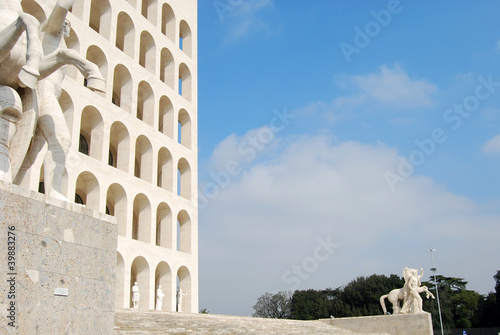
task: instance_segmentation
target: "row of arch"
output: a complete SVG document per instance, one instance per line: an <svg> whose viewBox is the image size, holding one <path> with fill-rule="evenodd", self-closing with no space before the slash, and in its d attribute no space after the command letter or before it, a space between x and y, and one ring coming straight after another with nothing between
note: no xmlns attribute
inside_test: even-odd
<svg viewBox="0 0 500 335"><path fill-rule="evenodd" d="M133 197L125 191L124 187L118 183L113 183L107 188L105 202L105 213L117 217L119 235L143 242L189 254L192 254L192 223L191 218L187 211L183 209L174 214L170 206L165 201L161 202L154 208L148 196L143 193L138 193ZM79 174L76 180L75 191L75 202L86 206L97 211L101 210L101 198L104 194L101 190L101 186L96 176L87 170ZM42 165L40 173L39 192L44 193L44 171ZM63 179L63 189L67 181L67 172Z"/></svg>
<svg viewBox="0 0 500 335"><path fill-rule="evenodd" d="M139 309L156 309L156 292L160 285L165 295L162 302L162 311L176 311L178 306L177 301L177 293L180 288L186 294L188 298L183 299L182 307L182 311L190 313L197 311L192 311L191 301L192 291L192 277L191 272L186 265L182 265L174 272L167 262L163 261L159 262L155 267L151 267L147 260L142 256L137 256L133 261L130 268L125 266L124 257L117 251L117 258L115 304L115 308L132 308L131 295L132 287L136 281L140 294Z"/></svg>
<svg viewBox="0 0 500 335"><path fill-rule="evenodd" d="M177 87L177 93L188 101L192 101L193 93L193 82L191 72L187 64L182 62L176 67L172 53L166 48L162 48L160 55L159 62L157 61L155 48L149 44L149 38L141 39L141 53L140 64L147 69L153 74L157 73L159 80L175 91ZM112 102L119 106L128 112L132 114L132 88L136 85L130 72L126 65L119 63L113 68L112 77L113 81L112 88ZM110 75L108 72L108 62L105 54L97 45L92 45L87 48L86 58L98 66L102 75L107 82ZM147 81L143 80L138 85L138 100L143 101L149 99L153 94L153 90ZM67 75L75 80L78 80L78 72L76 68L68 68ZM71 47L78 52L79 47L77 37L73 36ZM143 42L148 45L142 46ZM146 98L140 97L145 94ZM156 70L159 65L159 71Z"/></svg>
<svg viewBox="0 0 500 335"><path fill-rule="evenodd" d="M133 173L134 176L185 198L191 200L191 165L185 157L174 159L169 149L164 146L154 150L150 140L144 135L140 135L133 139L127 126L120 121L113 122L109 130L109 137L104 136L104 123L103 118L99 110L93 106L88 105L81 111L79 135L79 152L99 160L107 159L108 165L127 173ZM191 148L191 120L186 110L182 109L177 113L177 132L178 142L186 147ZM171 137L174 130L172 125L175 117L170 101L165 96L162 100L159 116L161 120L159 129ZM67 92L63 90L59 102L71 129L74 110L71 98ZM109 139L109 143L104 143L105 139ZM107 155L104 154L107 146Z"/></svg>
<svg viewBox="0 0 500 335"><path fill-rule="evenodd" d="M115 121L111 126L109 133L109 143L107 159L108 165L128 173L133 172L134 176L187 199L191 199L192 176L190 164L184 156L175 160L170 152L164 145L155 152L149 139L144 135L140 135L133 141L127 127L121 121ZM105 145L103 141L103 120L97 109L91 106L87 106L82 111L79 142L79 152L99 160L104 156L102 152ZM182 129L185 125L180 120L179 124L180 142L186 137L190 137Z"/></svg>
<svg viewBox="0 0 500 335"><path fill-rule="evenodd" d="M189 24L183 19L177 19L173 9L169 4L165 2L158 4L158 0L142 0L140 7L140 14L155 27L160 27L161 33L165 36L173 43L178 43L178 47L188 56L191 57L193 48L193 35ZM105 38L111 40L114 14L113 16L111 5L108 0L91 0L89 5L89 1L80 1L74 4L71 12L84 22L88 22L90 27ZM127 45L134 40L135 30L134 20L124 11L120 11L116 17L116 46L125 52L134 46ZM137 9L137 0L127 0L127 2ZM88 13L88 17L84 17L84 13Z"/></svg>
<svg viewBox="0 0 500 335"><path fill-rule="evenodd" d="M144 68L154 75L158 75L158 79L173 90L177 89L177 93L186 99L191 102L193 93L192 80L191 72L187 64L181 61L177 67L172 53L167 47L163 47L158 53L155 44L149 32L145 31L141 33L140 42L139 64ZM108 62L105 54L97 45L92 45L87 49L86 58L98 65L103 75L107 80ZM123 87L132 82L132 77L126 65L121 64L117 64L114 69L113 74L113 92L117 86ZM75 49L78 48L78 38L75 33L73 37L72 45ZM134 50L132 42L130 53L132 58ZM73 78L77 72L72 70ZM117 99L114 93L113 99Z"/></svg>
<svg viewBox="0 0 500 335"><path fill-rule="evenodd" d="M154 127L155 120L153 111L159 109L161 110L160 116L164 113L168 112L172 107L172 103L167 96L162 95L160 99L156 99L154 93L153 89L147 81L141 80L137 86L137 103L135 113L137 118ZM127 112L132 114L133 110L132 102L134 82L128 69L123 64L119 64L114 68L113 77L112 103L121 108ZM192 92L192 88L191 73L185 64L181 64L178 71L179 76L178 83L179 95L184 96L187 100L191 100ZM165 125L161 117L157 125L160 128ZM172 71L168 76L174 76ZM158 107L154 106L159 103Z"/></svg>

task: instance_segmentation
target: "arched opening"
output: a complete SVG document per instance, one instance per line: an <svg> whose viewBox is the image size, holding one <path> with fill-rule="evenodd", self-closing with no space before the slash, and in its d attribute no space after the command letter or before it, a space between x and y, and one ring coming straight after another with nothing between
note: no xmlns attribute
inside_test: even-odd
<svg viewBox="0 0 500 335"><path fill-rule="evenodd" d="M129 290L132 292L132 287L136 281L139 289L140 296L138 308L141 309L149 309L150 289L150 270L148 262L141 256L137 256L134 260L131 266L131 278ZM130 307L133 308L132 299L132 293L130 293Z"/></svg>
<svg viewBox="0 0 500 335"><path fill-rule="evenodd" d="M90 15L89 22L89 26L94 30L104 37L109 40L110 35L111 15L111 8L108 0L92 0L91 3Z"/></svg>
<svg viewBox="0 0 500 335"><path fill-rule="evenodd" d="M154 125L154 98L153 91L150 85L146 81L141 81L138 88L137 107L137 118L141 120L149 125L153 127Z"/></svg>
<svg viewBox="0 0 500 335"><path fill-rule="evenodd" d="M181 109L179 112L178 119L178 142L184 146L188 148L191 148L191 138L192 134L191 127L191 121L190 117L188 113L185 109Z"/></svg>
<svg viewBox="0 0 500 335"><path fill-rule="evenodd" d="M107 80L108 71L107 60L105 55L102 50L98 47L94 45L92 45L87 49L87 53L86 58L90 61L98 66L101 73L105 80Z"/></svg>
<svg viewBox="0 0 500 335"><path fill-rule="evenodd" d="M144 136L142 135L137 138L136 144L135 157L135 167L134 176L135 176L149 182L152 182L152 161L152 147L150 141Z"/></svg>
<svg viewBox="0 0 500 335"><path fill-rule="evenodd" d="M174 89L175 81L175 65L173 56L171 52L167 48L163 48L161 52L160 67L160 80L166 84L171 88Z"/></svg>
<svg viewBox="0 0 500 335"><path fill-rule="evenodd" d="M192 313L191 306L192 293L191 286L191 275L189 271L186 266L181 266L177 273L177 311L189 313ZM184 295L180 294L181 291Z"/></svg>
<svg viewBox="0 0 500 335"><path fill-rule="evenodd" d="M139 194L134 198L133 213L133 227L132 238L143 242L150 243L151 241L151 206L149 201L147 197L143 194Z"/></svg>
<svg viewBox="0 0 500 335"><path fill-rule="evenodd" d="M189 26L186 21L182 20L180 23L179 38L179 47L184 53L190 57L192 56L192 37L191 30Z"/></svg>
<svg viewBox="0 0 500 335"><path fill-rule="evenodd" d="M189 216L185 210L181 210L177 217L177 251L187 253L191 253L191 221Z"/></svg>
<svg viewBox="0 0 500 335"><path fill-rule="evenodd" d="M160 98L159 109L159 122L158 131L171 138L175 137L174 136L174 111L172 103L165 95Z"/></svg>
<svg viewBox="0 0 500 335"><path fill-rule="evenodd" d="M87 155L96 159L101 159L103 142L102 144L103 132L103 123L102 116L96 108L92 106L88 106L83 109L81 118L80 133L80 152L85 153L87 150ZM85 151L85 145L87 148Z"/></svg>
<svg viewBox="0 0 500 335"><path fill-rule="evenodd" d="M173 300L172 283L172 274L171 270L169 266L166 262L162 261L158 265L155 272L155 310L168 311L170 312L173 311L172 304ZM158 303L157 291L160 286L164 296L161 303L161 309Z"/></svg>
<svg viewBox="0 0 500 335"><path fill-rule="evenodd" d="M168 149L164 148L159 149L158 158L157 181L157 186L167 190L173 193L173 181L174 177L173 172L173 163L172 156Z"/></svg>
<svg viewBox="0 0 500 335"><path fill-rule="evenodd" d="M100 195L100 191L99 184L96 178L92 173L88 172L82 172L78 177L76 182L75 195L75 202L78 203L83 202L83 206L84 205L91 209L95 210L99 210Z"/></svg>
<svg viewBox="0 0 500 335"><path fill-rule="evenodd" d="M130 148L130 142L129 133L125 125L118 121L117 121L112 124L110 131L110 137L109 154L112 160L108 160L108 164L121 170L128 173L129 160Z"/></svg>
<svg viewBox="0 0 500 335"><path fill-rule="evenodd" d="M142 31L140 39L140 53L139 64L145 68L149 71L154 74L155 72L156 54L156 50L155 43L153 37L146 31Z"/></svg>
<svg viewBox="0 0 500 335"><path fill-rule="evenodd" d="M122 236L126 236L127 214L127 198L126 193L124 189L120 184L114 183L108 188L106 200L106 206L109 212L109 215L115 216L117 220L118 228L118 234Z"/></svg>
<svg viewBox="0 0 500 335"><path fill-rule="evenodd" d="M158 5L156 0L143 0L142 3L141 14L149 21L154 25L156 26L157 24L157 9Z"/></svg>
<svg viewBox="0 0 500 335"><path fill-rule="evenodd" d="M156 218L156 245L167 248L172 249L173 243L173 236L172 213L170 207L166 203L162 203L157 207Z"/></svg>
<svg viewBox="0 0 500 335"><path fill-rule="evenodd" d="M176 27L175 22L175 17L174 13L172 9L169 5L165 3L162 7L162 16L161 29L162 33L166 36L173 42L175 42L175 35L176 37L175 31Z"/></svg>
<svg viewBox="0 0 500 335"><path fill-rule="evenodd" d="M191 171L190 166L186 159L181 158L178 163L177 169L178 171L178 195L187 199L191 199Z"/></svg>
<svg viewBox="0 0 500 335"><path fill-rule="evenodd" d="M128 56L133 59L134 55L135 32L135 28L133 22L127 13L121 12L118 16L117 23L116 42L115 46Z"/></svg>
<svg viewBox="0 0 500 335"><path fill-rule="evenodd" d="M124 65L118 64L115 68L114 72L112 102L116 105L124 110L129 113L131 113L132 87L132 79L130 73Z"/></svg>
<svg viewBox="0 0 500 335"><path fill-rule="evenodd" d="M186 64L182 63L179 67L179 84L178 91L179 95L183 96L186 100L191 101L192 89L192 80L190 71Z"/></svg>
<svg viewBox="0 0 500 335"><path fill-rule="evenodd" d="M124 262L123 258L119 252L117 252L116 272L115 293L115 309L127 308L124 304L125 299L124 298L125 294L124 285L125 269Z"/></svg>

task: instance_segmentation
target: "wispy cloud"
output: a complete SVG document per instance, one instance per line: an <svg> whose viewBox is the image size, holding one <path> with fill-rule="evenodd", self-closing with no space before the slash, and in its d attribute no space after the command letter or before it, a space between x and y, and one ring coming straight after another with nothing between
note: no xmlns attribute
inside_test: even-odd
<svg viewBox="0 0 500 335"><path fill-rule="evenodd" d="M487 141L482 147L482 151L484 154L493 155L499 155L500 153L500 134Z"/></svg>
<svg viewBox="0 0 500 335"><path fill-rule="evenodd" d="M372 111L376 110L380 111L395 110L399 111L412 110L416 108L427 108L435 105L435 97L439 92L438 86L424 79L413 79L398 63L392 66L382 65L376 71L365 75L347 76L342 75L336 76L336 84L344 94L336 97L329 102L317 101L309 104L299 109L298 114L307 116L313 114L319 115L328 121L337 121L341 118L347 115L368 110Z"/></svg>
<svg viewBox="0 0 500 335"><path fill-rule="evenodd" d="M367 75L352 76L345 78L346 84L354 84L360 92L367 95L374 100L388 106L399 108L429 107L434 105L433 96L439 91L436 85L424 79L412 79L404 69L398 63L392 67L383 64L375 73L371 73Z"/></svg>
<svg viewBox="0 0 500 335"><path fill-rule="evenodd" d="M270 33L274 30L268 16L276 11L276 8L273 0L241 0L236 3L227 14L224 22L227 26L228 33L223 42L226 44L239 42L244 37L254 33Z"/></svg>

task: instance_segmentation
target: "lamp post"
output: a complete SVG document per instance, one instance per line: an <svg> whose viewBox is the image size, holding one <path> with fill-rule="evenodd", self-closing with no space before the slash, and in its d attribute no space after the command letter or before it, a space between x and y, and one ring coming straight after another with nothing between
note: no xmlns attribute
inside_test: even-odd
<svg viewBox="0 0 500 335"><path fill-rule="evenodd" d="M434 275L434 279L436 288L436 297L438 305L438 309L440 321L441 330L441 334L444 335L443 324L442 320L440 304L439 297L438 289L438 285L436 277L436 272L437 268L434 266L433 253L437 249L429 249L428 252L430 252L431 255L432 267L430 270L432 271Z"/></svg>

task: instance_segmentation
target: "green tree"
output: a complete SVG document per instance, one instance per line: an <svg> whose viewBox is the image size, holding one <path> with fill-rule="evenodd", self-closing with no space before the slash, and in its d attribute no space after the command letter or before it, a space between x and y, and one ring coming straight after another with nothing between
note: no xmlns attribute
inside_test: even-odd
<svg viewBox="0 0 500 335"><path fill-rule="evenodd" d="M296 291L292 298L292 318L307 320L323 318L327 318L331 316L338 317L366 316L371 315L378 315L383 313L382 309L379 302L380 296L388 293L393 289L403 287L404 283L403 279L395 275L388 277L384 275L373 275L369 277L359 277L349 283L343 287L335 289L328 289L320 291L313 290L301 291Z"/></svg>
<svg viewBox="0 0 500 335"><path fill-rule="evenodd" d="M375 274L368 277L360 277L348 283L340 292L339 297L349 307L346 311L338 310L332 310L332 316L358 316L379 315L383 314L383 312L379 301L381 296L388 293L394 289L403 287L404 283L403 279L395 275L388 276Z"/></svg>
<svg viewBox="0 0 500 335"><path fill-rule="evenodd" d="M495 292L490 292L485 298L481 310L481 323L483 327L496 327L500 326L500 269L493 277L495 280Z"/></svg>
<svg viewBox="0 0 500 335"><path fill-rule="evenodd" d="M285 291L281 291L275 294L266 293L258 298L257 302L252 308L256 311L251 315L254 317L275 318L280 319L289 319L291 316L291 301L292 293Z"/></svg>
<svg viewBox="0 0 500 335"><path fill-rule="evenodd" d="M482 308L484 304L484 297L476 292L472 291L466 289L467 283L463 278L447 277L437 274L436 279L438 285L442 319L444 329L463 328L472 328L482 326L481 316L483 312ZM437 300L424 300L424 309L432 314L433 325L434 329L440 329L440 324ZM431 278L432 282L423 282L422 285L427 285L436 297L435 284L433 278Z"/></svg>
<svg viewBox="0 0 500 335"><path fill-rule="evenodd" d="M310 289L305 291L295 291L292 297L291 314L293 319L306 320L314 320L329 317L328 308L328 298L323 292Z"/></svg>

